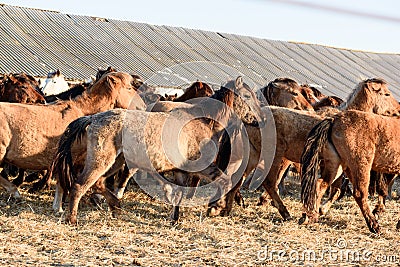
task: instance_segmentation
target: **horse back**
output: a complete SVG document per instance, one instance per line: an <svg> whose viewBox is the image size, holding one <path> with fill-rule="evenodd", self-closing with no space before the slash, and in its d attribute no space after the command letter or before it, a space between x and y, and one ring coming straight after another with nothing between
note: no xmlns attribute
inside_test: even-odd
<svg viewBox="0 0 400 267"><path fill-rule="evenodd" d="M336 117L332 127L331 140L343 161L348 165L359 165L365 164L365 166L379 172L392 173L400 173L400 144L398 141L400 130L400 120L395 117L390 117L352 110L340 113Z"/></svg>

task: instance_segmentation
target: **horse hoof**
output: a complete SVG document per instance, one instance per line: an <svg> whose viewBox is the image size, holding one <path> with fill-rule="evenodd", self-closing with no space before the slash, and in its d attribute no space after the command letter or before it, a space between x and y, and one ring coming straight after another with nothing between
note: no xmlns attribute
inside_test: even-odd
<svg viewBox="0 0 400 267"><path fill-rule="evenodd" d="M266 199L262 198L260 198L258 204L257 202L257 206L265 206L269 203L268 202Z"/></svg>
<svg viewBox="0 0 400 267"><path fill-rule="evenodd" d="M373 225L370 229L371 232L375 234L380 234L380 226L378 225L374 226Z"/></svg>
<svg viewBox="0 0 400 267"><path fill-rule="evenodd" d="M304 215L299 219L298 224L301 225L307 225L309 222L309 220L307 216L305 215Z"/></svg>
<svg viewBox="0 0 400 267"><path fill-rule="evenodd" d="M207 216L212 217L213 217L217 216L221 214L221 210L216 208L217 207L210 207L207 212Z"/></svg>
<svg viewBox="0 0 400 267"><path fill-rule="evenodd" d="M19 191L17 190L13 192L11 196L16 200L18 200L22 198L22 197Z"/></svg>
<svg viewBox="0 0 400 267"><path fill-rule="evenodd" d="M322 215L326 215L327 214L329 209L327 207L323 206L321 206L319 210L319 214Z"/></svg>
<svg viewBox="0 0 400 267"><path fill-rule="evenodd" d="M112 214L112 218L116 219L117 218L119 217L120 213L120 211L118 210L113 210L111 214Z"/></svg>
<svg viewBox="0 0 400 267"><path fill-rule="evenodd" d="M66 221L67 223L68 224L73 225L77 225L77 219L74 217L67 217Z"/></svg>
<svg viewBox="0 0 400 267"><path fill-rule="evenodd" d="M290 215L286 215L288 216L283 217L283 220L286 221L292 221L293 219Z"/></svg>
<svg viewBox="0 0 400 267"><path fill-rule="evenodd" d="M174 226L178 224L178 220L171 219L170 224L172 226Z"/></svg>

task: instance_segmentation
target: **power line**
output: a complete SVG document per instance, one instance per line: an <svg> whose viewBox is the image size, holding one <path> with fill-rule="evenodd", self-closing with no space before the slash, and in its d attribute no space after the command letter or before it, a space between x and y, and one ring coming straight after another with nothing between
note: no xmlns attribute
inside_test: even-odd
<svg viewBox="0 0 400 267"><path fill-rule="evenodd" d="M365 19L373 19L385 21L395 23L400 23L400 18L383 15L376 14L365 12L353 10L337 7L329 6L318 4L306 2L302 2L290 0L262 0L262 1L274 2L279 3L299 6L312 9L315 9L344 14L361 17ZM261 0L257 0L257 1L261 1Z"/></svg>

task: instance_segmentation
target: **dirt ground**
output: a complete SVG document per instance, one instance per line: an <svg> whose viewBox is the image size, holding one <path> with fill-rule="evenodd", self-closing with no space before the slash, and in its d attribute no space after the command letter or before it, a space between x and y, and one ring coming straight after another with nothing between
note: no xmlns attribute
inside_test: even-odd
<svg viewBox="0 0 400 267"><path fill-rule="evenodd" d="M301 205L299 199L299 184L294 181L286 181L290 193L283 199L295 220L283 223L276 209L271 206L256 206L260 192L244 192L247 209L235 206L230 216L211 218L205 216L206 207L184 208L179 223L171 227L169 219L170 206L161 202L152 200L140 191L131 186L127 191L122 202L124 212L116 219L112 218L104 203L101 210L88 203L82 203L78 216L78 227L65 224L63 215L55 214L51 208L54 191L50 190L34 194L27 193L28 185L24 185L21 190L24 200L19 203L8 201L8 194L3 190L0 194L0 266L7 266L400 266L400 239L396 224L400 217L400 204L398 199L387 201L386 213L380 219L382 232L379 236L370 233L353 198L348 196L336 203L328 214L320 219L320 223L307 226L299 226L297 222L301 215ZM395 196L399 191L399 185L395 184ZM370 198L371 208L375 203L375 199Z"/></svg>

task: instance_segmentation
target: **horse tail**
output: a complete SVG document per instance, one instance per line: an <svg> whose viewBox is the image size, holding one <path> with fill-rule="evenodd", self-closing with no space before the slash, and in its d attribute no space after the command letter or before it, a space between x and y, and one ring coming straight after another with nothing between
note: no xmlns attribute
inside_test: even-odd
<svg viewBox="0 0 400 267"><path fill-rule="evenodd" d="M229 133L225 130L224 131L219 144L219 148L216 160L216 164L218 168L222 171L225 171L227 168L230 160L231 154L231 145Z"/></svg>
<svg viewBox="0 0 400 267"><path fill-rule="evenodd" d="M73 182L77 179L73 169L73 162L71 150L72 145L76 141L81 141L82 137L86 134L87 126L91 124L91 116L85 116L80 118L79 118L69 124L67 128L61 137L58 145L58 149L54 159L51 167L50 174L54 173L57 175L60 185L64 192L68 193L71 189Z"/></svg>
<svg viewBox="0 0 400 267"><path fill-rule="evenodd" d="M331 130L334 120L333 118L327 118L316 125L310 132L307 139L301 158L301 163L302 167L301 172L301 199L305 207L310 210L314 210L316 202L316 187L318 178L318 174L319 154L326 143L330 134Z"/></svg>

